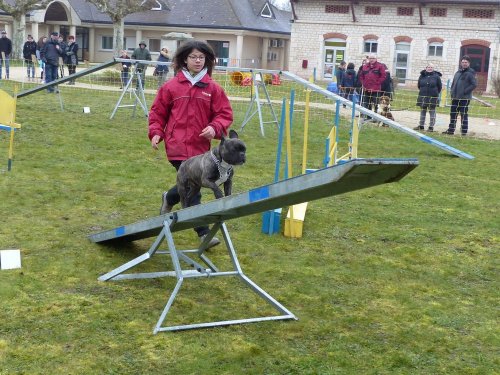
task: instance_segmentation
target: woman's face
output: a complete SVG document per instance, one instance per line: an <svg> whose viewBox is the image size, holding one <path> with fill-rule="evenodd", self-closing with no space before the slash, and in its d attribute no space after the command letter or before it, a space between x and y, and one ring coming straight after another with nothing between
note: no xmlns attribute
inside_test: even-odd
<svg viewBox="0 0 500 375"><path fill-rule="evenodd" d="M426 66L426 71L428 72L432 72L433 71L433 67L431 66Z"/></svg>
<svg viewBox="0 0 500 375"><path fill-rule="evenodd" d="M205 55L197 49L193 49L189 54L185 62L187 66L188 71L192 74L198 74L205 66Z"/></svg>

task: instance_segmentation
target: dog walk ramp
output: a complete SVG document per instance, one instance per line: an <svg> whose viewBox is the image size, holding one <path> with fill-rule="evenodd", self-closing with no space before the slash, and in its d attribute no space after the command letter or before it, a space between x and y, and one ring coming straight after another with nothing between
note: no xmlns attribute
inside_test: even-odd
<svg viewBox="0 0 500 375"><path fill-rule="evenodd" d="M137 240L156 236L154 243L146 253L99 277L99 281L151 278L170 276L178 280L156 325L154 332L183 330L273 320L297 319L293 314L245 275L242 270L226 226L225 221L286 206L310 201L396 181L404 177L418 165L418 159L355 159L345 163L257 188L249 191L149 219L90 235L89 239L96 243L107 243ZM182 325L162 326L185 278L216 277L218 276L236 276L254 292L277 310L280 315ZM213 224L209 233L197 249L181 250L176 249L172 233L179 231ZM234 269L230 271L220 271L205 253L206 244L220 231ZM124 273L130 269L152 258L156 254L170 254L173 267L173 271L143 273ZM163 242L167 243L168 251L158 251ZM185 263L188 268L183 269Z"/></svg>

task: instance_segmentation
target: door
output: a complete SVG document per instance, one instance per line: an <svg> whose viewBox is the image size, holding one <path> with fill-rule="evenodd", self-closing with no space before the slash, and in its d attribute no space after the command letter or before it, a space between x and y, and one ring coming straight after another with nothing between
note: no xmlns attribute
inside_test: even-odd
<svg viewBox="0 0 500 375"><path fill-rule="evenodd" d="M223 41L207 40L207 43L211 46L215 53L216 57L216 65L222 66L226 66L228 65L229 57L229 41Z"/></svg>
<svg viewBox="0 0 500 375"><path fill-rule="evenodd" d="M335 75L335 71L339 66L341 61L345 59L345 42L325 42L325 56L323 60L323 78L332 79Z"/></svg>
<svg viewBox="0 0 500 375"><path fill-rule="evenodd" d="M405 42L395 44L396 45L394 62L395 70L395 76L397 79L398 83L405 84L408 75L410 47L410 44Z"/></svg>
<svg viewBox="0 0 500 375"><path fill-rule="evenodd" d="M471 58L471 62L470 67L476 72L476 76L478 85L476 89L477 91L484 92L486 89L488 77L489 64L490 50L488 47L477 45L467 45L461 47L461 56L467 55Z"/></svg>

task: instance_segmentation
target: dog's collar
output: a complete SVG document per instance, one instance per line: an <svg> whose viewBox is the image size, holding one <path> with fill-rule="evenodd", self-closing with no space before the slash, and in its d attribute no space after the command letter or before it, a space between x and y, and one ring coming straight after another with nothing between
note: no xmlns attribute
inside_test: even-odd
<svg viewBox="0 0 500 375"><path fill-rule="evenodd" d="M210 154L212 159L216 165L218 169L219 173L219 179L214 183L218 186L223 183L227 181L231 174L232 170L232 165L229 164L223 160L219 161L212 150Z"/></svg>

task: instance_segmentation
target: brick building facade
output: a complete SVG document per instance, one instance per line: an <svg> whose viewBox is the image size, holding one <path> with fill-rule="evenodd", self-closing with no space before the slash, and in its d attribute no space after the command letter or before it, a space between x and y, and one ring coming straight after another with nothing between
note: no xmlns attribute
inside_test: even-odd
<svg viewBox="0 0 500 375"><path fill-rule="evenodd" d="M479 91L492 91L491 79L500 76L500 0L480 0L472 1L456 0L426 1L403 1L385 0L371 1L313 0L291 0L294 19L291 32L290 53L290 70L306 78L316 71L316 78L330 80L335 68L341 60L354 63L357 69L368 52L375 52L399 83L408 86L414 84L421 70L431 61L442 74L445 81L452 78L459 65L460 56L467 54L472 58L472 66L478 74Z"/></svg>

